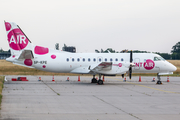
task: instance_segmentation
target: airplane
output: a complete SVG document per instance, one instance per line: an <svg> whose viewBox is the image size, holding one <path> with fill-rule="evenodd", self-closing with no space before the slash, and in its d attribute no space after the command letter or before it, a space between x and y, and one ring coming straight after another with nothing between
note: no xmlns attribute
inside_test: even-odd
<svg viewBox="0 0 180 120"><path fill-rule="evenodd" d="M93 75L91 82L93 83L97 83L100 85L104 84L101 78L102 75L109 76L122 75L123 78L125 73L129 73L129 77L131 80L132 73L157 73L157 77L158 79L157 84L162 84L160 77L160 75L174 74L172 73L178 69L173 65L161 57L160 55L151 53L132 53L132 51L129 53L73 53L62 51L51 49L45 47L34 45L31 42L21 29L16 23L10 22L5 22L5 26L7 34L8 41L11 53L11 56L8 58L6 60L14 64L19 65L30 68L33 68L44 71L60 73L68 73L85 74L89 74ZM95 75L99 74L99 80L95 79Z"/></svg>

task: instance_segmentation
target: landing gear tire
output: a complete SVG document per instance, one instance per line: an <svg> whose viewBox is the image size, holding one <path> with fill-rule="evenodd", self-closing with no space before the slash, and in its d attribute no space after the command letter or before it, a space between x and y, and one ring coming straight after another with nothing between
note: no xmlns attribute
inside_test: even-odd
<svg viewBox="0 0 180 120"><path fill-rule="evenodd" d="M97 83L97 79L93 78L91 82L92 83Z"/></svg>
<svg viewBox="0 0 180 120"><path fill-rule="evenodd" d="M102 85L103 83L103 81L102 80L98 80L98 85Z"/></svg>
<svg viewBox="0 0 180 120"><path fill-rule="evenodd" d="M162 82L161 81L157 81L157 84L162 84Z"/></svg>

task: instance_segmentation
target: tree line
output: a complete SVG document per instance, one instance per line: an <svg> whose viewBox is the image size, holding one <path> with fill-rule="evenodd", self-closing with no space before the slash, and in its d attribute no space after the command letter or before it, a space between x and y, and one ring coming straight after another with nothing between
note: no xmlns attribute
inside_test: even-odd
<svg viewBox="0 0 180 120"><path fill-rule="evenodd" d="M180 60L180 42L177 43L172 47L171 54L167 53L154 52L152 53L158 54L164 58L164 59L169 60ZM100 49L102 50L97 50L96 48L95 52L98 53L127 53L131 52L127 50L117 51L116 51L111 48L107 48L106 50ZM152 52L144 51L134 50L133 53L150 53Z"/></svg>

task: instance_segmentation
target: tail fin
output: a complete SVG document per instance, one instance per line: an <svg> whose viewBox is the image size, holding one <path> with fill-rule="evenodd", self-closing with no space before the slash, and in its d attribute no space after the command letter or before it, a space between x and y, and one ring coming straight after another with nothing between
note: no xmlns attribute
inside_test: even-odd
<svg viewBox="0 0 180 120"><path fill-rule="evenodd" d="M11 53L12 56L19 57L19 56L22 52L24 50L33 50L33 46L31 42L20 28L18 25L12 22L5 22L5 25L7 34L8 42L10 47Z"/></svg>

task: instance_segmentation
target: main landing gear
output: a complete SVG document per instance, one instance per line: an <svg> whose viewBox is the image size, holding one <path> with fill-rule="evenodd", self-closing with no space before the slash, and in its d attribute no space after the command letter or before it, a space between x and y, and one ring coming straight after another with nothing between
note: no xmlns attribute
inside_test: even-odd
<svg viewBox="0 0 180 120"><path fill-rule="evenodd" d="M101 74L99 74L99 80L97 81L98 83L98 85L102 85L103 84L103 80L101 80Z"/></svg>
<svg viewBox="0 0 180 120"><path fill-rule="evenodd" d="M103 80L101 80L101 74L99 74L99 80L96 79L94 74L91 82L92 83L98 83L98 85L102 85L103 84Z"/></svg>
<svg viewBox="0 0 180 120"><path fill-rule="evenodd" d="M159 74L157 74L157 76L158 80L156 84L162 84L161 79Z"/></svg>
<svg viewBox="0 0 180 120"><path fill-rule="evenodd" d="M96 80L95 76L94 74L91 82L92 83L97 83L97 78Z"/></svg>

